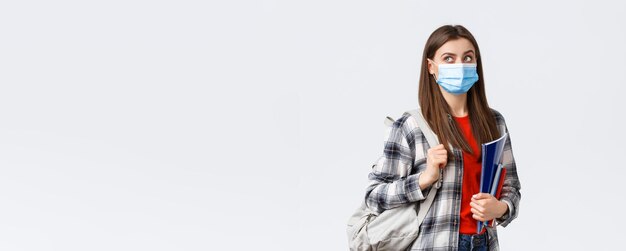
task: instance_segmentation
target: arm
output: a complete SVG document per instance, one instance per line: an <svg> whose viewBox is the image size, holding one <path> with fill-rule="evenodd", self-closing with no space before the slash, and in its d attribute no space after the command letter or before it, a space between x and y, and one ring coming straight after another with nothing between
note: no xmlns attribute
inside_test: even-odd
<svg viewBox="0 0 626 251"><path fill-rule="evenodd" d="M415 137L413 133L416 126L412 120L408 120L408 116L406 113L401 117L386 131L383 154L373 166L371 171L368 177L370 181L366 194L366 203L369 208L378 212L412 202L423 200L426 190L433 182L430 177L425 176L421 177L426 166L426 157L424 153L424 149L426 143L420 144L415 144ZM418 168L419 172L411 172L414 168Z"/></svg>
<svg viewBox="0 0 626 251"><path fill-rule="evenodd" d="M509 133L507 139L504 149L502 160L504 166L507 170L501 194L500 201L505 203L507 205L507 209L501 218L496 218L497 224L505 227L513 220L517 217L519 211L518 210L519 202L521 198L521 192L520 194L521 185L517 173L516 166L513 154L510 134L503 118L501 114L496 113L497 120L505 132Z"/></svg>

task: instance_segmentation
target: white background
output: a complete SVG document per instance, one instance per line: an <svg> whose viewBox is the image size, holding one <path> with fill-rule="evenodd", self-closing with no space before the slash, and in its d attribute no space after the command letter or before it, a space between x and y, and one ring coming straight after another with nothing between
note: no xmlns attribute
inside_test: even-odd
<svg viewBox="0 0 626 251"><path fill-rule="evenodd" d="M347 250L345 224L364 194L370 165L382 154L385 116L397 117L417 105L417 87L422 49L429 34L443 24L462 24L475 34L482 52L488 100L507 119L522 187L519 218L499 232L502 250L609 250L623 242L624 168L626 65L626 7L619 1L519 1L215 1L132 1L8 1L0 3L0 250Z"/></svg>

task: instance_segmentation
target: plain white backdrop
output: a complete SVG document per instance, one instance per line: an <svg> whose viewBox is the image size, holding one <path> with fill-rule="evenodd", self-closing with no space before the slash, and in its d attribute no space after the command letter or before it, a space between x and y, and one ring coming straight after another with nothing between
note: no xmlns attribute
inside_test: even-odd
<svg viewBox="0 0 626 251"><path fill-rule="evenodd" d="M384 116L396 117L417 105L417 87L422 49L429 34L443 24L462 24L475 35L482 53L489 104L506 116L522 186L519 218L499 232L502 250L617 250L624 234L624 180L626 65L626 7L619 1L256 1L4 1L0 5L0 250L348 250L344 225L363 197L371 164L383 153Z"/></svg>

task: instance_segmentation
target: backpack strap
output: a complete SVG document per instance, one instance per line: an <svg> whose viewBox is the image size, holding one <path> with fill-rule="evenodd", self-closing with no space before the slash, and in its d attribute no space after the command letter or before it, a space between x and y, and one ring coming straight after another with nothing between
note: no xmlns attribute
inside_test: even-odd
<svg viewBox="0 0 626 251"><path fill-rule="evenodd" d="M406 111L416 118L417 123L424 135L427 140L429 145L433 147L439 144L439 141L437 136L432 130L427 122L423 116L421 112L421 109L416 109Z"/></svg>
<svg viewBox="0 0 626 251"><path fill-rule="evenodd" d="M429 126L427 122L424 118L421 112L421 108L417 107L419 108L407 111L410 114L416 119L418 125L426 139L429 145L429 146L433 147L440 144L437 136L432 130ZM432 185L430 190L424 201L420 204L419 211L417 214L418 222L418 226L420 226L428 212L428 211L433 203L437 190L441 187L443 180L443 169L440 169L440 175L439 179L436 183ZM388 126L392 125L394 121L393 119L387 116L385 119L385 124Z"/></svg>
<svg viewBox="0 0 626 251"><path fill-rule="evenodd" d="M407 111L410 114L415 118L418 125L426 139L430 147L434 147L440 144L437 136L432 130L423 116L421 112L421 108L417 107L419 108ZM443 169L439 169L440 173L439 180L432 186L436 189L439 189L441 187L443 180Z"/></svg>

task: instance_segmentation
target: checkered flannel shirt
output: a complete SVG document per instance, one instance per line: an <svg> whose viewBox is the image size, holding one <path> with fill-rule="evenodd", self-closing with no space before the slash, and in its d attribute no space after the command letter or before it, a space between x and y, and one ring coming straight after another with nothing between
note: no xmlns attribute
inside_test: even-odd
<svg viewBox="0 0 626 251"><path fill-rule="evenodd" d="M383 153L373 166L368 178L370 182L366 190L365 200L368 207L379 212L409 203L418 203L423 201L430 190L430 186L422 191L419 186L419 177L426 167L427 150L430 148L414 117L410 113L406 112L387 129ZM462 149L453 149L453 158L449 159L444 171L444 177L442 186L437 192L432 205L420 228L420 233L410 250L457 250L459 237L462 176ZM505 146L503 156L503 164L507 171L500 199L508 205L509 210L503 217L496 219L496 226L507 226L518 214L518 207L521 196L520 191L520 183L517 173L509 134ZM496 227L488 227L487 231L489 236L490 250L499 250ZM508 132L503 116L497 111L492 109L500 132Z"/></svg>

